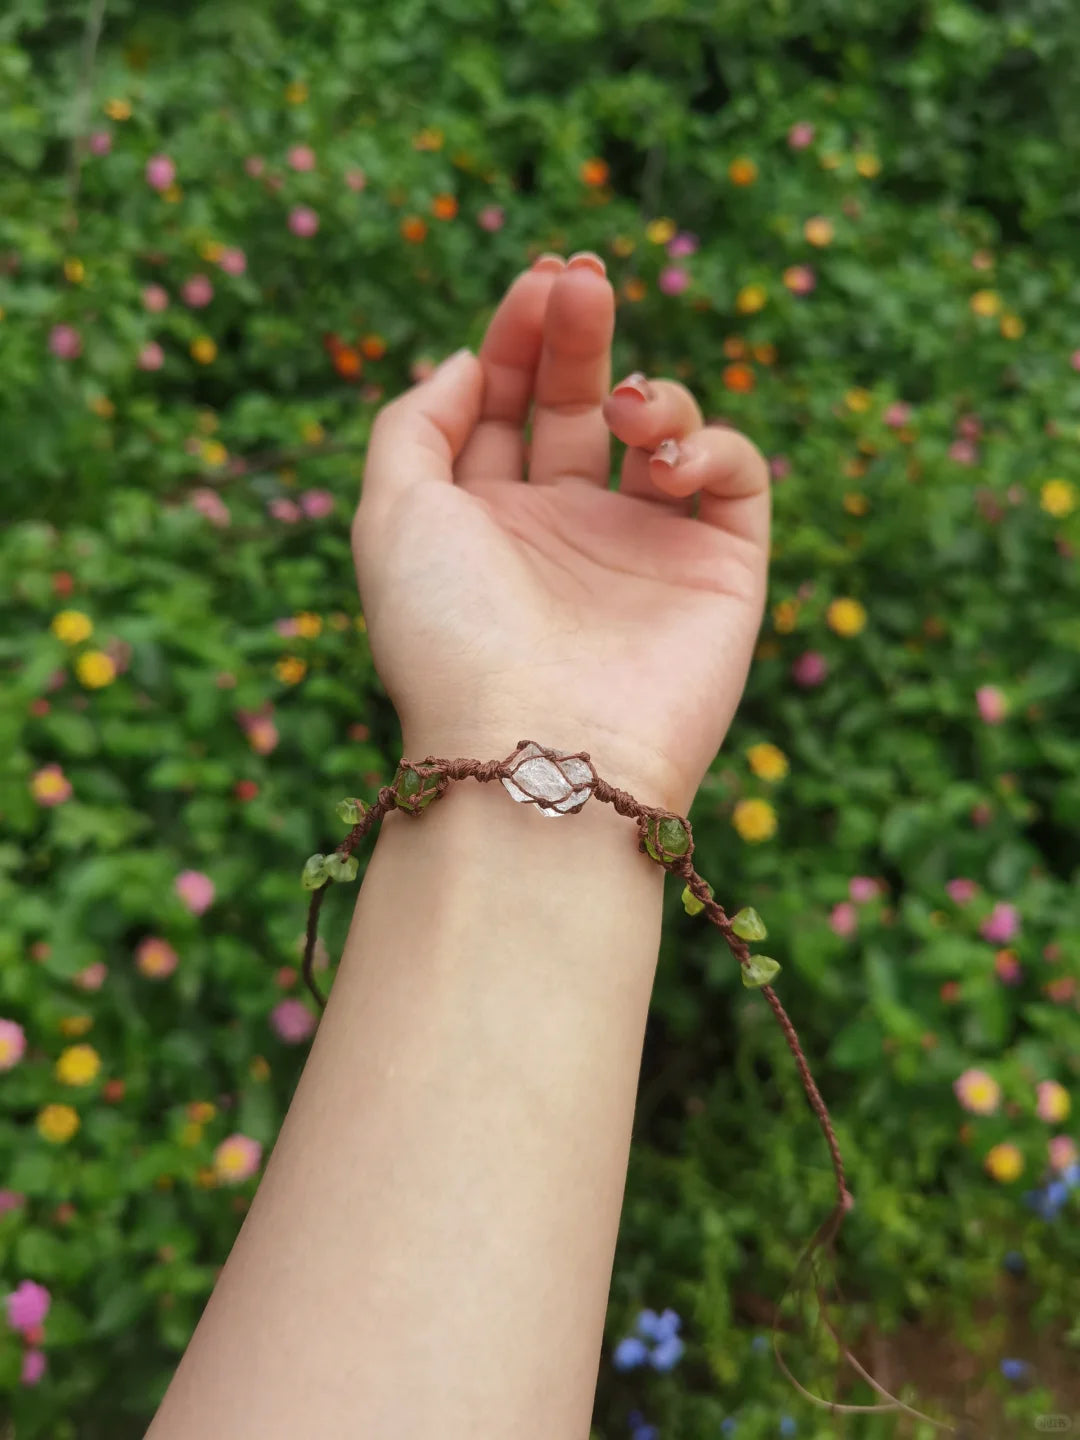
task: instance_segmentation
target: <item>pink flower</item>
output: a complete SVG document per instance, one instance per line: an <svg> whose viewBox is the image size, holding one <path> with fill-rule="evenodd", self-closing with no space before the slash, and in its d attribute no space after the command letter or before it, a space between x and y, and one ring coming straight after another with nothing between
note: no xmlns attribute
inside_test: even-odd
<svg viewBox="0 0 1080 1440"><path fill-rule="evenodd" d="M990 943L1005 945L1009 943L1020 930L1020 918L1018 908L1008 902L996 902L990 916L980 925L980 935Z"/></svg>
<svg viewBox="0 0 1080 1440"><path fill-rule="evenodd" d="M694 254L699 248L698 237L691 232L680 232L668 242L666 249L668 256L673 259L683 258Z"/></svg>
<svg viewBox="0 0 1080 1440"><path fill-rule="evenodd" d="M1005 695L998 687L990 685L983 685L976 690L976 700L981 719L988 724L999 724L1005 719L1008 713L1008 703Z"/></svg>
<svg viewBox="0 0 1080 1440"><path fill-rule="evenodd" d="M0 1216L19 1208L25 1203L25 1196L18 1192L8 1189L0 1189Z"/></svg>
<svg viewBox="0 0 1080 1440"><path fill-rule="evenodd" d="M25 1052L26 1044L25 1033L21 1025L11 1019L0 1019L0 1071L11 1070L22 1058Z"/></svg>
<svg viewBox="0 0 1080 1440"><path fill-rule="evenodd" d="M98 156L103 156L111 151L112 143L112 137L109 131L99 131L91 134L88 141L88 147L91 153Z"/></svg>
<svg viewBox="0 0 1080 1440"><path fill-rule="evenodd" d="M1022 970L1018 958L1012 950L1002 949L995 956L995 971L999 979L1006 985L1015 985L1019 983L1022 977Z"/></svg>
<svg viewBox="0 0 1080 1440"><path fill-rule="evenodd" d="M197 274L186 281L182 288L181 293L185 302L192 308L202 308L209 304L213 297L213 286L207 275Z"/></svg>
<svg viewBox="0 0 1080 1440"><path fill-rule="evenodd" d="M288 164L295 170L301 172L311 171L315 168L316 162L315 152L307 145L300 144L290 148L287 156Z"/></svg>
<svg viewBox="0 0 1080 1440"><path fill-rule="evenodd" d="M136 950L135 963L139 973L150 979L165 979L174 972L179 962L179 956L173 947L165 940L159 937L150 936L143 939Z"/></svg>
<svg viewBox="0 0 1080 1440"><path fill-rule="evenodd" d="M142 300L145 308L149 311L159 313L165 310L169 303L168 293L163 287L157 284L150 284L142 290Z"/></svg>
<svg viewBox="0 0 1080 1440"><path fill-rule="evenodd" d="M190 502L195 509L217 527L225 529L231 522L231 513L216 491L206 487L194 490L190 497Z"/></svg>
<svg viewBox="0 0 1080 1440"><path fill-rule="evenodd" d="M221 255L218 263L221 269L230 275L239 276L245 272L247 264L245 252L239 248L227 247Z"/></svg>
<svg viewBox="0 0 1080 1440"><path fill-rule="evenodd" d="M1054 1124L1060 1123L1067 1118L1071 1108L1071 1098L1068 1091L1059 1082L1052 1080L1045 1080L1036 1085L1037 1101L1037 1114L1043 1121Z"/></svg>
<svg viewBox="0 0 1080 1440"><path fill-rule="evenodd" d="M849 880L849 893L851 900L857 903L866 903L876 898L879 892L879 883L875 878L863 876L855 876Z"/></svg>
<svg viewBox="0 0 1080 1440"><path fill-rule="evenodd" d="M816 133L814 125L808 122L798 122L789 129L787 138L790 148L798 150L808 147L812 143Z"/></svg>
<svg viewBox="0 0 1080 1440"><path fill-rule="evenodd" d="M81 354L82 346L81 336L78 330L68 324L58 324L51 329L49 337L49 348L52 354L62 359L75 359Z"/></svg>
<svg viewBox="0 0 1080 1440"><path fill-rule="evenodd" d="M480 211L478 217L478 223L483 230L490 232L496 232L502 228L505 222L505 212L502 207L495 205L490 205Z"/></svg>
<svg viewBox="0 0 1080 1440"><path fill-rule="evenodd" d="M23 1332L42 1324L49 1310L51 1303L51 1296L49 1290L31 1280L23 1280L17 1288L6 1297L8 1325L14 1330Z"/></svg>
<svg viewBox="0 0 1080 1440"><path fill-rule="evenodd" d="M137 358L137 367L145 371L154 371L160 369L164 362L164 352L161 346L155 341L151 341L142 347Z"/></svg>
<svg viewBox="0 0 1080 1440"><path fill-rule="evenodd" d="M279 1002L270 1013L270 1023L276 1034L284 1041L289 1044L301 1043L313 1033L316 1025L315 1017L302 1000L295 998L288 998Z"/></svg>
<svg viewBox="0 0 1080 1440"><path fill-rule="evenodd" d="M948 458L959 464L972 465L977 462L978 455L976 447L969 439L958 439L951 444L947 452Z"/></svg>
<svg viewBox="0 0 1080 1440"><path fill-rule="evenodd" d="M289 228L295 235L306 238L314 235L319 227L319 218L315 211L305 206L297 206L291 210L288 219Z"/></svg>
<svg viewBox="0 0 1080 1440"><path fill-rule="evenodd" d="M805 295L811 293L816 287L816 274L812 267L805 265L796 265L785 271L785 283L792 293L798 295Z"/></svg>
<svg viewBox="0 0 1080 1440"><path fill-rule="evenodd" d="M31 778L31 790L34 798L39 805L49 808L66 802L71 798L73 791L72 785L58 764L53 763L36 771Z"/></svg>
<svg viewBox="0 0 1080 1440"><path fill-rule="evenodd" d="M351 168L345 172L344 180L347 187L356 192L364 190L367 183L367 178L365 172L358 168Z"/></svg>
<svg viewBox="0 0 1080 1440"><path fill-rule="evenodd" d="M954 1083L954 1091L962 1107L972 1113L983 1115L992 1114L998 1107L1001 1097L1001 1089L997 1081L986 1072L975 1068L970 1068L961 1074Z"/></svg>
<svg viewBox="0 0 1080 1440"><path fill-rule="evenodd" d="M947 881L945 888L950 898L955 904L964 905L974 899L978 891L978 885L973 880L965 878L957 878Z"/></svg>
<svg viewBox="0 0 1080 1440"><path fill-rule="evenodd" d="M279 742L279 733L273 722L267 717L257 717L246 728L247 737L252 748L258 753L264 755L271 753L276 747Z"/></svg>
<svg viewBox="0 0 1080 1440"><path fill-rule="evenodd" d="M972 824L979 828L987 826L993 818L993 810L989 802L983 801L973 806L971 813Z"/></svg>
<svg viewBox="0 0 1080 1440"><path fill-rule="evenodd" d="M324 489L308 489L300 495L299 500L304 514L313 519L323 518L331 513L335 507L335 500L332 493Z"/></svg>
<svg viewBox="0 0 1080 1440"><path fill-rule="evenodd" d="M982 430L981 420L974 414L966 414L957 421L957 433L964 438L972 440L978 439Z"/></svg>
<svg viewBox="0 0 1080 1440"><path fill-rule="evenodd" d="M25 1385L36 1385L44 1375L46 1368L46 1357L43 1351L32 1347L24 1352L21 1370L21 1383Z"/></svg>
<svg viewBox="0 0 1080 1440"><path fill-rule="evenodd" d="M83 990L90 991L98 991L104 983L108 973L106 964L102 962L94 962L76 974L73 978L73 983Z"/></svg>
<svg viewBox="0 0 1080 1440"><path fill-rule="evenodd" d="M791 460L785 455L776 455L769 458L770 474L774 480L781 480L787 477L791 471Z"/></svg>
<svg viewBox="0 0 1080 1440"><path fill-rule="evenodd" d="M148 160L145 170L145 177L148 184L153 188L159 191L165 191L173 182L176 175L176 168L174 163L168 156L159 154L152 157Z"/></svg>
<svg viewBox="0 0 1080 1440"><path fill-rule="evenodd" d="M221 1142L214 1152L213 1161L214 1169L220 1181L233 1184L240 1183L256 1173L261 1162L262 1145L252 1138L236 1133Z"/></svg>
<svg viewBox="0 0 1080 1440"><path fill-rule="evenodd" d="M676 295L681 293L690 285L690 274L684 269L677 266L668 266L659 275L658 286L662 293L669 295Z"/></svg>
<svg viewBox="0 0 1080 1440"><path fill-rule="evenodd" d="M288 638L292 638L298 634L298 621L293 617L288 617L277 620L274 625L276 632L283 637Z"/></svg>
<svg viewBox="0 0 1080 1440"><path fill-rule="evenodd" d="M245 158L244 166L246 173L253 178L260 178L263 174L265 170L265 160L261 157L256 155L252 155Z"/></svg>
<svg viewBox="0 0 1080 1440"><path fill-rule="evenodd" d="M192 914L200 915L206 911L215 899L215 888L211 879L204 873L192 870L185 870L176 877L175 884L176 893Z"/></svg>
<svg viewBox="0 0 1080 1440"><path fill-rule="evenodd" d="M904 402L894 402L887 407L883 415L884 423L891 428L901 428L907 424L912 414L912 407Z"/></svg>
<svg viewBox="0 0 1080 1440"><path fill-rule="evenodd" d="M296 523L301 517L301 509L291 500L283 497L279 497L268 502L268 510L273 517L285 523Z"/></svg>
<svg viewBox="0 0 1080 1440"><path fill-rule="evenodd" d="M834 906L830 916L830 926L834 933L843 937L847 937L854 933L857 928L858 919L855 907L848 900Z"/></svg>
<svg viewBox="0 0 1080 1440"><path fill-rule="evenodd" d="M800 656L793 664L791 673L794 680L801 688L813 688L823 683L828 673L828 665L824 656L818 652L809 651Z"/></svg>
<svg viewBox="0 0 1080 1440"><path fill-rule="evenodd" d="M1054 1136L1048 1143L1049 1160L1052 1168L1059 1171L1063 1171L1070 1165L1076 1162L1078 1155L1076 1143L1068 1136Z"/></svg>
<svg viewBox="0 0 1080 1440"><path fill-rule="evenodd" d="M1070 359L1070 363L1073 369L1080 372L1080 348L1071 354Z"/></svg>

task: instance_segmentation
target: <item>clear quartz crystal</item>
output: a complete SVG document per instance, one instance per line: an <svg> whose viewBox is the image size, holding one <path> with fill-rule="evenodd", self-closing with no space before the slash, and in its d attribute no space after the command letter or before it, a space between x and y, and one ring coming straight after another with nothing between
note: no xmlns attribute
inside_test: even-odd
<svg viewBox="0 0 1080 1440"><path fill-rule="evenodd" d="M552 817L566 814L585 801L592 792L594 776L591 766L579 758L565 758L568 752L554 751L560 761L560 767L543 755L535 744L531 743L516 754L513 778L502 778L502 783L513 799L520 802L549 800L549 805L537 803L536 807L541 814Z"/></svg>

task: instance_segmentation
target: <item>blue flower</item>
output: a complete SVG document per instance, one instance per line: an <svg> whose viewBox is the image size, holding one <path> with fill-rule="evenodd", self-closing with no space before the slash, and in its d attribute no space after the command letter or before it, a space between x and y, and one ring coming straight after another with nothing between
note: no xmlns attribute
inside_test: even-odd
<svg viewBox="0 0 1080 1440"><path fill-rule="evenodd" d="M635 1327L637 1334L645 1339L652 1340L659 1340L666 1337L656 1331L661 1319L653 1309L645 1309L639 1313Z"/></svg>
<svg viewBox="0 0 1080 1440"><path fill-rule="evenodd" d="M797 1430L797 1424L793 1417L787 1415L783 1415L780 1420L779 1432L782 1437L790 1437L795 1435Z"/></svg>
<svg viewBox="0 0 1080 1440"><path fill-rule="evenodd" d="M734 1433L736 1428L737 1423L735 1417L727 1417L721 1424L721 1433L725 1435L730 1435Z"/></svg>
<svg viewBox="0 0 1080 1440"><path fill-rule="evenodd" d="M685 1351L685 1344L678 1336L673 1335L663 1340L654 1348L649 1358L652 1365L657 1371L667 1371L671 1370Z"/></svg>
<svg viewBox="0 0 1080 1440"><path fill-rule="evenodd" d="M1080 1162L1074 1161L1063 1170L1062 1177L1066 1184L1071 1188L1080 1186Z"/></svg>
<svg viewBox="0 0 1080 1440"><path fill-rule="evenodd" d="M1006 1358L1001 1360L1000 1367L1002 1375L1007 1379L1014 1382L1022 1381L1030 1372L1031 1368L1027 1361L1013 1358Z"/></svg>
<svg viewBox="0 0 1080 1440"><path fill-rule="evenodd" d="M751 1342L751 1349L757 1354L763 1354L767 1352L769 1348L769 1339L764 1335L756 1335Z"/></svg>
<svg viewBox="0 0 1080 1440"><path fill-rule="evenodd" d="M644 1363L648 1354L646 1347L642 1341L635 1337L626 1337L617 1345L613 1355L613 1363L616 1369L624 1372Z"/></svg>
<svg viewBox="0 0 1080 1440"><path fill-rule="evenodd" d="M1002 1262L1005 1269L1014 1275L1021 1276L1026 1273L1026 1262L1022 1254L1017 1251L1010 1251L1005 1254Z"/></svg>
<svg viewBox="0 0 1080 1440"><path fill-rule="evenodd" d="M656 1426L648 1424L639 1427L633 1431L633 1440L659 1440L660 1432Z"/></svg>
<svg viewBox="0 0 1080 1440"><path fill-rule="evenodd" d="M631 1430L637 1429L646 1423L643 1415L640 1411L636 1410L631 1411L627 1418L627 1422Z"/></svg>

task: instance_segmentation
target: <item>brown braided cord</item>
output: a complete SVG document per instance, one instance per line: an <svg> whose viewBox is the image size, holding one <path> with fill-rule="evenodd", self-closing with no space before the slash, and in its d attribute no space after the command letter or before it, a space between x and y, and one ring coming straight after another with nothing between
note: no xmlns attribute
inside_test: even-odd
<svg viewBox="0 0 1080 1440"><path fill-rule="evenodd" d="M522 739L506 760L446 759L429 755L419 763L402 758L393 784L381 788L376 799L337 848L337 854L347 858L380 818L395 807L416 818L455 781L471 777L482 783L511 780L522 793L512 798L539 805L558 806L558 814L578 814L590 797L611 805L621 815L635 820L639 834L638 849L671 873L679 875L702 906L705 917L719 929L741 967L752 960L748 945L736 934L724 909L712 898L708 884L692 866L693 834L689 820L664 809L646 806L597 775L587 751L566 753ZM817 1269L816 1252L826 1247L832 1255L843 1219L854 1204L831 1117L810 1071L796 1031L771 985L759 987L775 1016L794 1059L803 1087L827 1143L838 1195L830 1213L808 1245L777 1308L773 1337L775 1354L786 1375L807 1399L833 1413L901 1412L955 1434L954 1427L911 1408L878 1385L844 1345L831 1324ZM867 1384L890 1403L883 1405L847 1405L825 1400L804 1388L794 1377L778 1351L780 1309L800 1273L809 1268L824 1322L842 1355ZM565 797L556 803L548 795L528 792L519 770L522 750L530 752L528 759L548 761L564 780ZM319 912L330 879L312 893L305 942L302 977L321 1008L327 1003L316 985L313 971ZM674 826L685 832L685 846ZM659 829L669 821L664 835Z"/></svg>

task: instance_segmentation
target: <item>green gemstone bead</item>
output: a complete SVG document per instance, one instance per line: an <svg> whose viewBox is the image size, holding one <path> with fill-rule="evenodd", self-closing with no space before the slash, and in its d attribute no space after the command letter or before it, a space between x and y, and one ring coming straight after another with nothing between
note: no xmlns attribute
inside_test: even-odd
<svg viewBox="0 0 1080 1440"><path fill-rule="evenodd" d="M399 767L398 777L394 787L395 801L399 808L413 812L426 808L438 795L438 776L423 777L411 767Z"/></svg>
<svg viewBox="0 0 1080 1440"><path fill-rule="evenodd" d="M693 916L702 912L705 907L703 902L698 899L687 884L682 893L682 901L687 914ZM710 900L715 897L711 885L706 884Z"/></svg>
<svg viewBox="0 0 1080 1440"><path fill-rule="evenodd" d="M308 857L304 864L301 876L301 884L304 889L311 890L319 889L327 882L328 876L326 869L326 856L319 852Z"/></svg>
<svg viewBox="0 0 1080 1440"><path fill-rule="evenodd" d="M738 937L747 941L759 941L767 938L767 931L762 919L756 910L751 907L744 907L731 920L732 928Z"/></svg>
<svg viewBox="0 0 1080 1440"><path fill-rule="evenodd" d="M325 858L325 871L331 879L338 882L351 882L356 878L358 871L358 859L353 855L343 856L337 852L333 852Z"/></svg>
<svg viewBox="0 0 1080 1440"><path fill-rule="evenodd" d="M646 850L654 860L661 861L673 859L685 854L689 848L690 838L686 828L678 818L664 817L658 820L654 817L648 821L645 838Z"/></svg>
<svg viewBox="0 0 1080 1440"><path fill-rule="evenodd" d="M338 816L345 824L354 825L360 822L366 816L368 808L363 800L356 798L347 798L338 802L335 808Z"/></svg>
<svg viewBox="0 0 1080 1440"><path fill-rule="evenodd" d="M741 966L743 984L748 988L759 988L770 983L781 970L779 962L769 956L758 955L750 957L747 963Z"/></svg>

